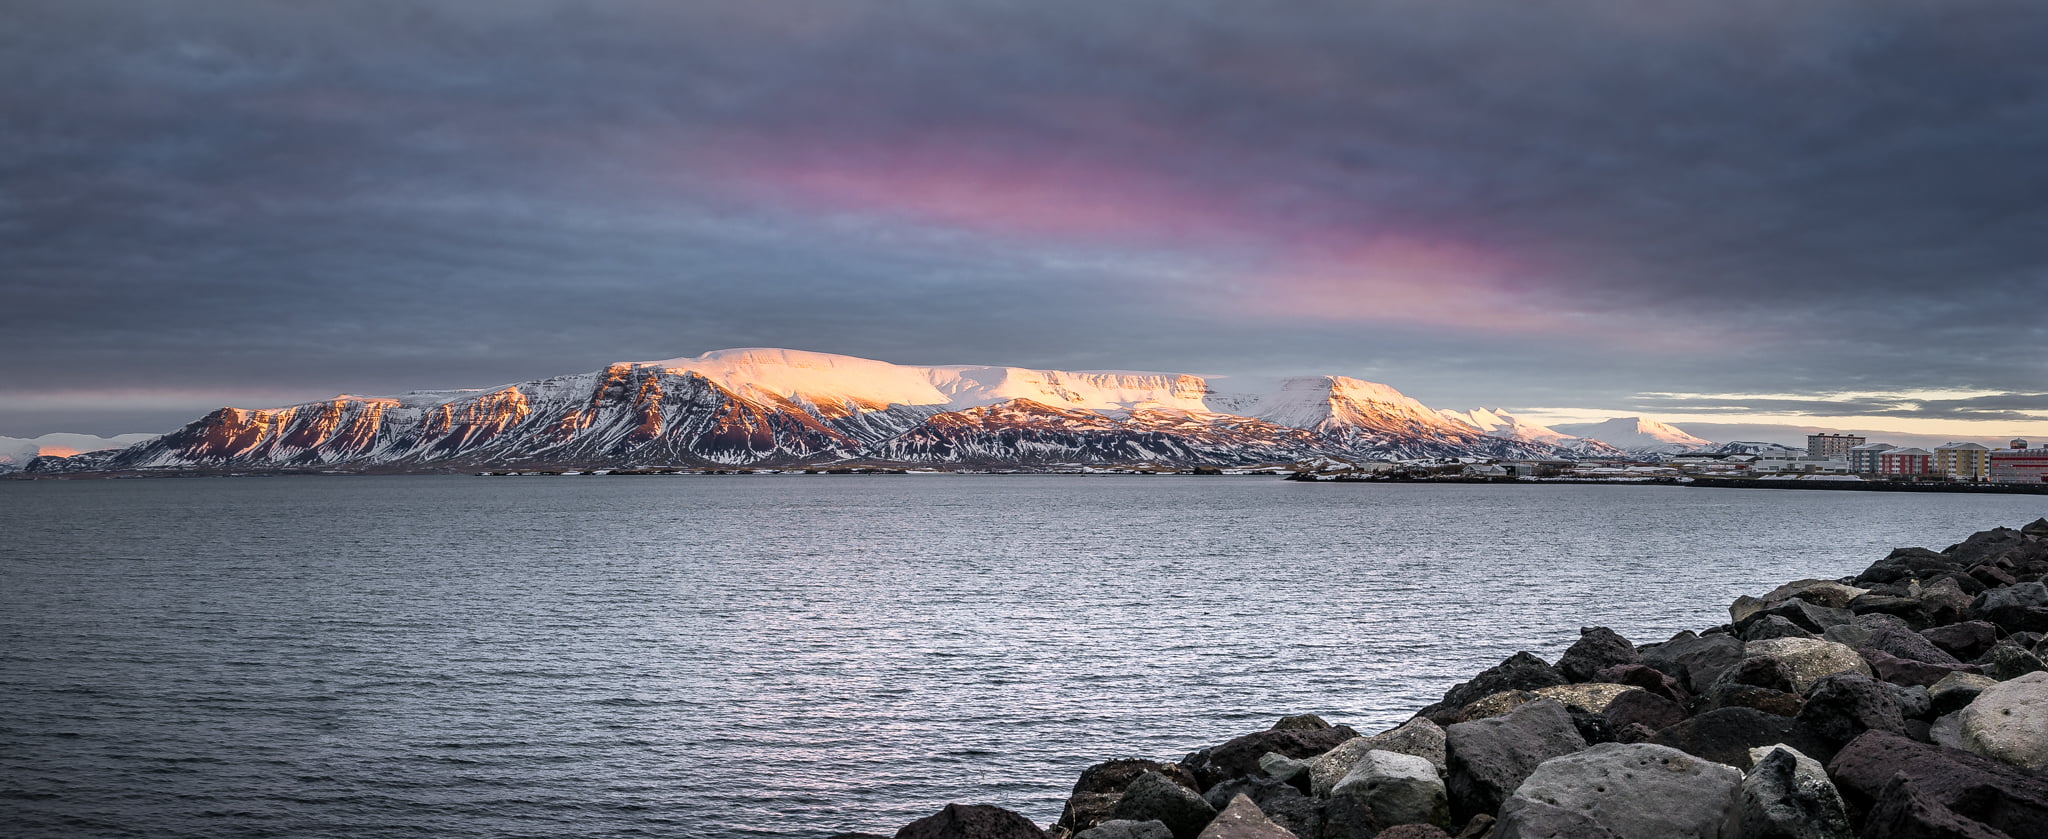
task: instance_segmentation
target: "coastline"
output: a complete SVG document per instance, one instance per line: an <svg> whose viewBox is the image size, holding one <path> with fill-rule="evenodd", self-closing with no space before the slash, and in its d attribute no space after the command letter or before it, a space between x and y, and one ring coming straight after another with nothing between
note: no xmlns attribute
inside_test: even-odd
<svg viewBox="0 0 2048 839"><path fill-rule="evenodd" d="M1900 547L1853 577L1794 581L1729 605L1730 623L1638 645L1603 627L1587 627L1555 663L1521 652L1456 686L1399 726L1370 736L1307 712L1174 760L1121 757L1084 770L1057 822L1045 828L998 806L953 804L894 833L894 839L1528 839L1543 837L1608 837L1612 839L1944 836L2017 839L2048 834L2048 550L2048 517L2022 527L1981 531L1942 551ZM831 839L888 839L879 834L841 833Z"/></svg>

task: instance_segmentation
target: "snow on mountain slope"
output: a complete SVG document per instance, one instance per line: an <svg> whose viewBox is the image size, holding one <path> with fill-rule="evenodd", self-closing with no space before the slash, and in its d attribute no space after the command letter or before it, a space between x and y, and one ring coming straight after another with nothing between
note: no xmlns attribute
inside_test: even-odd
<svg viewBox="0 0 2048 839"><path fill-rule="evenodd" d="M1565 434L1549 427L1525 421L1501 409L1476 408L1465 412L1441 410L1437 413L1448 419L1470 426L1491 437L1528 443L1557 447L1563 450L1587 456L1617 456L1625 453L1621 450L1601 441Z"/></svg>
<svg viewBox="0 0 2048 839"><path fill-rule="evenodd" d="M1560 424L1553 426L1555 430L1576 436L1593 439L1631 452L1671 454L1693 451L1712 446L1713 442L1690 434L1674 426L1641 417L1621 417L1594 423Z"/></svg>
<svg viewBox="0 0 2048 839"><path fill-rule="evenodd" d="M336 468L436 469L759 464L788 465L859 459L993 463L1283 463L1321 455L1386 459L1456 456L1555 457L1563 450L1540 442L1489 437L1384 385L1338 376L1236 381L1172 373L1043 370L980 366L911 366L836 355L772 349L736 349L661 361L616 363L597 371L476 390L420 391L391 398L347 396L267 411L224 407L179 430L117 451L80 456L49 470Z"/></svg>
<svg viewBox="0 0 2048 839"><path fill-rule="evenodd" d="M52 433L33 438L23 438L0 436L0 472L13 471L41 456L69 457L84 453L123 448L157 436L150 434L125 434L108 437L71 433Z"/></svg>
<svg viewBox="0 0 2048 839"><path fill-rule="evenodd" d="M1702 451L1713 454L1744 454L1805 455L1807 450L1776 443L1752 441L1733 441L1712 446Z"/></svg>

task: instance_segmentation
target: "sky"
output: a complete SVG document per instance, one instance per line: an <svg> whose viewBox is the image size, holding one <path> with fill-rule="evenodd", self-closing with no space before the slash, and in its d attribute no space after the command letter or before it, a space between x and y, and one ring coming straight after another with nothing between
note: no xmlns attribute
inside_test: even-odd
<svg viewBox="0 0 2048 839"><path fill-rule="evenodd" d="M264 408L347 393L486 386L737 346L787 347L904 362L1233 374L1343 374L1387 383L1437 408L1501 407L1553 422L1631 415L1718 425L1879 429L1984 441L2048 430L2048 5L2029 1L1731 0L1716 3L1150 0L831 0L354 0L316 4L250 0L0 0L0 255L0 435L166 431L221 405Z"/></svg>

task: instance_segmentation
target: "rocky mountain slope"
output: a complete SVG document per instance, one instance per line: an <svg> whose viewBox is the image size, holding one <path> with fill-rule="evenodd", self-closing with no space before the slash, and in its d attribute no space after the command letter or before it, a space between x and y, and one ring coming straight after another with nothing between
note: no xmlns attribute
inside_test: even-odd
<svg viewBox="0 0 2048 839"><path fill-rule="evenodd" d="M844 356L775 349L734 349L687 358L613 364L591 373L534 380L483 390L417 392L389 398L348 396L277 409L222 408L178 430L120 450L36 462L34 471L342 469L603 468L679 466L783 466L855 461L982 466L1093 464L1227 465L1282 463L1320 456L1378 459L1456 456L1575 457L1615 453L1602 445L1522 423L1520 434L1496 434L1505 414L1488 411L1485 429L1470 415L1438 413L1388 386L1335 375L1249 381L1171 373L1043 370L981 366L909 366Z"/></svg>
<svg viewBox="0 0 2048 839"><path fill-rule="evenodd" d="M1637 455L1666 455L1686 453L1712 447L1714 442L1690 434L1672 425L1640 417L1624 417L1593 423L1560 424L1554 428L1563 433L1598 440Z"/></svg>

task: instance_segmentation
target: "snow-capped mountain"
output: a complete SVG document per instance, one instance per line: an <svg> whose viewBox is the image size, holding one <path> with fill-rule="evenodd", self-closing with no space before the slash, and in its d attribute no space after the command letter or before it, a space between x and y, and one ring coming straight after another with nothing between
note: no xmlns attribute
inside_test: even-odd
<svg viewBox="0 0 2048 839"><path fill-rule="evenodd" d="M33 438L0 437L0 473L18 470L39 457L71 457L79 454L123 448L157 436L150 434L126 434L109 437L70 433L52 433Z"/></svg>
<svg viewBox="0 0 2048 839"><path fill-rule="evenodd" d="M1702 450L1706 453L1715 454L1788 455L1806 455L1806 449L1775 443L1751 441L1735 441L1712 446Z"/></svg>
<svg viewBox="0 0 2048 839"><path fill-rule="evenodd" d="M434 469L816 464L851 460L982 465L1113 464L1213 465L1288 462L1318 456L1382 459L1447 456L1554 457L1571 453L1549 443L1487 435L1471 424L1446 417L1388 386L1334 375L1264 381L1170 373L1042 370L987 366L911 366L836 355L775 349L734 349L688 358L610 364L602 370L477 390L417 392L389 398L348 396L267 411L224 407L174 432L113 452L78 456L46 470L217 469Z"/></svg>
<svg viewBox="0 0 2048 839"><path fill-rule="evenodd" d="M1714 445L1712 441L1694 436L1674 426L1641 417L1622 417L1594 423L1560 424L1552 427L1560 432L1600 441L1635 454L1667 455L1695 451Z"/></svg>
<svg viewBox="0 0 2048 839"><path fill-rule="evenodd" d="M1476 408L1465 412L1439 410L1439 414L1448 419L1470 426L1489 436L1508 440L1556 447L1585 457L1612 457L1626 454L1622 450L1599 440L1569 435L1546 426L1526 421L1499 409Z"/></svg>

